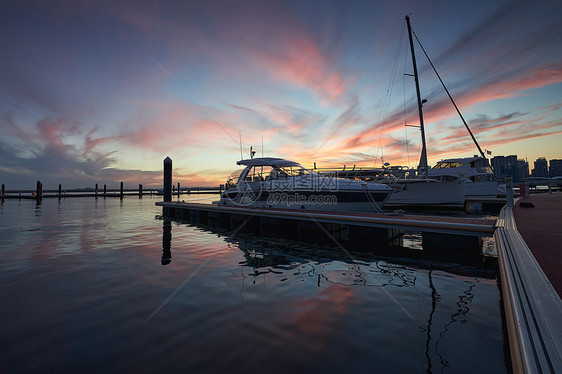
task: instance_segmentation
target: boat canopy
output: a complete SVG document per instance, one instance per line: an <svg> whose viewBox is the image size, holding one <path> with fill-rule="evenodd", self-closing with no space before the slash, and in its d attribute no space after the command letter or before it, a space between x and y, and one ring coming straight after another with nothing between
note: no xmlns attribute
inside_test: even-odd
<svg viewBox="0 0 562 374"><path fill-rule="evenodd" d="M275 168L288 167L298 167L303 168L300 164L296 162L284 159L278 158L266 157L264 158L258 158L248 159L237 161L237 165L252 166L270 166Z"/></svg>
<svg viewBox="0 0 562 374"><path fill-rule="evenodd" d="M444 159L437 162L440 163L456 163L467 164L474 161L479 159L483 159L482 157L478 156L473 156L475 157L458 158Z"/></svg>

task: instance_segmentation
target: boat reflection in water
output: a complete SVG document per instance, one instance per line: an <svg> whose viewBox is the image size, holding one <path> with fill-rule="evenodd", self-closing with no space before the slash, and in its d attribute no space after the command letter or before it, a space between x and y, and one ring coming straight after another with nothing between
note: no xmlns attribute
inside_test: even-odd
<svg viewBox="0 0 562 374"><path fill-rule="evenodd" d="M302 369L322 368L334 372L321 365L334 365L334 357L340 357L336 362L343 367L352 368L360 361L363 365L371 363L380 372L441 372L447 368L455 372L490 372L505 371L503 359L503 339L500 316L497 310L498 290L494 271L469 265L421 260L416 256L405 257L406 249L402 250L400 258L382 257L370 251L347 250L343 246L311 244L296 240L264 237L196 224L179 223L174 230L193 230L222 238L232 250L229 255L237 257L238 269L221 269L220 274L241 274L229 287L240 296L240 311L230 310L233 325L240 324L234 319L251 309L251 321L245 320L248 328L254 325L276 341L279 352L256 351L254 359L258 362L267 359L261 355L278 355L288 362L292 360L303 365ZM164 221L163 258L171 258L171 242L170 221ZM205 283L221 282L211 276ZM478 360L484 354L488 360Z"/></svg>

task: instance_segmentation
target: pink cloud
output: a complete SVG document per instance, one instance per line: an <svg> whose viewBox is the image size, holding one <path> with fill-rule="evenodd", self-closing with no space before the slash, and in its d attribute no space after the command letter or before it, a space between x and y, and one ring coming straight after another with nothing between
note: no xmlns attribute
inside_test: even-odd
<svg viewBox="0 0 562 374"><path fill-rule="evenodd" d="M322 52L318 45L305 35L292 35L284 37L276 47L275 52L264 52L256 53L254 57L256 64L267 71L272 77L281 82L288 82L296 86L310 89L323 100L330 102L340 99L345 93L350 80L345 76L343 72L339 71L333 58L329 58L326 54Z"/></svg>

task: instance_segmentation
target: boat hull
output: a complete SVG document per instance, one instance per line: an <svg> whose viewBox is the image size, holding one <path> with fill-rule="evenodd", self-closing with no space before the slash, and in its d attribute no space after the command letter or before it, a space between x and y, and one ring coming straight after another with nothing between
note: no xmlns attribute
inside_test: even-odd
<svg viewBox="0 0 562 374"><path fill-rule="evenodd" d="M420 206L453 207L463 207L465 199L465 183L459 180L453 181L446 181L440 182L432 180L405 180L407 181L397 183L397 187L402 189L392 194L384 206L389 207Z"/></svg>
<svg viewBox="0 0 562 374"><path fill-rule="evenodd" d="M484 181L480 182L465 182L465 193L466 197L496 197L499 191L498 186L498 181Z"/></svg>
<svg viewBox="0 0 562 374"><path fill-rule="evenodd" d="M376 212L380 210L391 195L393 190L371 190L367 191L361 190L335 191L328 190L324 191L318 191L296 190L279 192L273 191L241 191L236 189L226 191L222 194L220 204L224 205L239 206L243 206L253 208L269 208L300 209L330 211L367 212Z"/></svg>

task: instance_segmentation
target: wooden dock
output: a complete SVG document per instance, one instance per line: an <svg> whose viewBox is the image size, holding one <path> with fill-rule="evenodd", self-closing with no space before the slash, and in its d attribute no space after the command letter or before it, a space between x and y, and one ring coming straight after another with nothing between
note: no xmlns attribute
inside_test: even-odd
<svg viewBox="0 0 562 374"><path fill-rule="evenodd" d="M495 220L455 217L411 215L388 213L329 212L325 211L267 208L257 209L222 205L179 202L159 202L155 204L168 210L166 215L181 217L193 211L215 214L238 214L259 217L281 218L285 219L311 221L326 223L348 224L362 226L399 229L428 232L474 236L493 236Z"/></svg>
<svg viewBox="0 0 562 374"><path fill-rule="evenodd" d="M439 250L445 248L451 253L467 252L480 254L482 247L482 237L493 235L495 220L451 217L393 214L341 212L267 208L254 209L245 207L167 201L155 203L163 208L163 215L170 218L189 221L236 231L242 230L256 233L261 236L276 237L294 237L318 243L335 241L339 244L364 247L378 243L385 243L393 247L402 246L403 232L422 232L422 245L429 250Z"/></svg>

